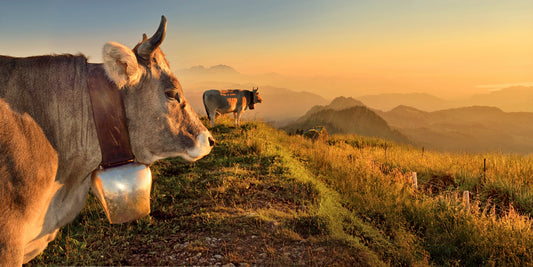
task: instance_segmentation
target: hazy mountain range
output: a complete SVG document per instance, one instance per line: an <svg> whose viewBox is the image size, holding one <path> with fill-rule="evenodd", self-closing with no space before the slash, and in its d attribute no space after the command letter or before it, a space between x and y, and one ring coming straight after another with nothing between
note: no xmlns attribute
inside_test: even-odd
<svg viewBox="0 0 533 267"><path fill-rule="evenodd" d="M252 84L261 86L265 85L269 85L280 88L289 88L294 91L298 92L303 91L315 94L330 100L339 95L348 95L355 94L360 95L366 90L370 90L374 91L370 85L358 86L354 86L354 82L359 83L365 79L360 77L349 78L329 77L306 77L282 75L275 73L254 74L252 75L240 73L230 66L224 65L216 65L211 67L197 66L185 69L176 70L175 73L184 87L185 88L195 88L198 83L213 82L221 82L243 84ZM333 91L336 95L331 95Z"/></svg>
<svg viewBox="0 0 533 267"><path fill-rule="evenodd" d="M201 115L205 114L202 99L203 91L210 89L250 89L257 86L264 101L256 106L255 110L249 110L244 113L244 118L262 119L278 127L286 126L285 129L308 128L320 125L326 126L329 133L354 133L370 136L376 136L403 142L407 139L420 146L442 150L480 152L500 150L504 152L533 153L533 95L533 87L523 87L517 86L482 94L473 95L467 98L450 100L423 93L387 94L365 95L358 97L345 97L335 98L335 89L325 88L331 92L332 102L328 104L329 100L315 93L291 90L292 86L282 86L283 82L276 73L253 76L244 75L226 65L218 65L208 68L198 66L178 71L177 74L184 88L185 95L195 110Z"/></svg>
<svg viewBox="0 0 533 267"><path fill-rule="evenodd" d="M428 111L432 111L439 110L451 107L455 105L453 102L431 95L423 93L412 93L398 94L390 94L368 95L356 97L361 101L367 106L377 110L387 111L392 109L400 105L409 106Z"/></svg>
<svg viewBox="0 0 533 267"><path fill-rule="evenodd" d="M464 99L452 100L448 100L424 93L388 94L368 95L356 97L366 105L372 108L387 111L401 105L413 107L425 111L435 111L445 109L455 108L467 106L488 106L497 107L507 112L533 112L533 87L515 86L483 94L476 94Z"/></svg>
<svg viewBox="0 0 533 267"><path fill-rule="evenodd" d="M294 132L298 129L305 129L317 126L325 126L329 133L352 134L382 138L402 143L411 143L425 148L456 152L495 152L518 153L525 154L533 152L533 112L503 112L500 108L481 106L476 106L442 110L431 112L422 111L412 107L404 106L399 106L387 112L372 110L362 105L361 102L352 98L338 97L332 101L329 105L312 107L304 116L282 128L289 132Z"/></svg>
<svg viewBox="0 0 533 267"><path fill-rule="evenodd" d="M368 94L368 92L380 92L374 88L362 86L358 87L351 87L350 83L342 79L330 78L314 78L292 77L271 73L255 75L244 75L228 65L217 65L212 67L196 66L185 69L177 70L176 73L186 91L193 90L207 90L210 86L222 89L231 87L240 88L269 85L274 88L287 88L296 92L307 92L329 101L340 95L350 96L359 100L370 108L388 111L400 105L410 106L425 111L432 111L469 106L490 106L497 107L506 112L533 112L533 87L517 86L505 88L497 91L476 94L453 99L446 99L425 93L390 93ZM398 88L391 88L391 91L398 91ZM323 105L324 102L315 104Z"/></svg>
<svg viewBox="0 0 533 267"><path fill-rule="evenodd" d="M378 112L388 123L391 127L395 128L419 145L428 148L434 148L442 150L465 152L479 152L496 151L520 153L533 153L533 112L503 112L500 108L481 106L467 107L428 112L405 106L399 106L387 112Z"/></svg>

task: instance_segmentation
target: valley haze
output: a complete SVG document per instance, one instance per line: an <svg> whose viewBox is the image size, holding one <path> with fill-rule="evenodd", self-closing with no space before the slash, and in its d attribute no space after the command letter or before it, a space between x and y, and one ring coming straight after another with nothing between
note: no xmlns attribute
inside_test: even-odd
<svg viewBox="0 0 533 267"><path fill-rule="evenodd" d="M352 134L382 138L402 143L411 144L430 149L455 152L498 152L528 154L533 153L533 87L515 86L481 94L476 94L453 100L442 98L425 93L394 93L343 97L339 96L292 90L282 85L289 84L296 85L301 81L275 74L255 75L245 75L226 65L219 64L211 67L197 66L176 71L186 89L186 97L199 115L205 114L201 97L204 90L211 89L248 89L258 86L265 101L252 110L245 111L243 117L249 119L260 119L282 128L291 133L317 126L325 126L329 133Z"/></svg>

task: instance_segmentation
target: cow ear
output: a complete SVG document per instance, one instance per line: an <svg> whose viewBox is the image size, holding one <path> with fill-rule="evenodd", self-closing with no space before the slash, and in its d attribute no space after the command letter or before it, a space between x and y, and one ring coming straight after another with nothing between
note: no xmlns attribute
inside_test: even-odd
<svg viewBox="0 0 533 267"><path fill-rule="evenodd" d="M141 77L141 70L138 65L136 56L131 49L119 43L109 42L104 45L103 50L103 54L104 68L108 77L116 84L118 88L138 83Z"/></svg>

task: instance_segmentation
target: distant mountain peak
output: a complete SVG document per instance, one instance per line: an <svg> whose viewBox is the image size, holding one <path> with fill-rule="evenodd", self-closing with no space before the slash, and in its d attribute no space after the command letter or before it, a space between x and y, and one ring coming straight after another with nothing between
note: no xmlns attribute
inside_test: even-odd
<svg viewBox="0 0 533 267"><path fill-rule="evenodd" d="M332 100L329 104L325 106L319 105L313 107L306 113L310 114L329 109L336 111L342 110L350 108L357 106L365 106L362 102L351 97L347 97L341 96Z"/></svg>
<svg viewBox="0 0 533 267"><path fill-rule="evenodd" d="M426 112L413 107L405 105L398 105L398 106L394 108L387 112L390 113L408 112L413 112L424 113Z"/></svg>
<svg viewBox="0 0 533 267"><path fill-rule="evenodd" d="M364 104L362 102L351 97L347 97L341 96L332 100L332 101L327 107L334 109L342 109L349 108L355 106L364 106Z"/></svg>
<svg viewBox="0 0 533 267"><path fill-rule="evenodd" d="M190 66L189 70L194 71L204 71L207 69L202 65L196 65L191 67Z"/></svg>
<svg viewBox="0 0 533 267"><path fill-rule="evenodd" d="M233 72L238 72L235 69L227 65L221 64L213 66L212 66L208 69L211 71L216 71Z"/></svg>

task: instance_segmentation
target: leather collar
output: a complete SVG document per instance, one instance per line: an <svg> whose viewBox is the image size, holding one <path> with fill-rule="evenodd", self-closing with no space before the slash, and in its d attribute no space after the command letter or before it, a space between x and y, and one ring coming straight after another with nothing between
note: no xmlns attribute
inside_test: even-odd
<svg viewBox="0 0 533 267"><path fill-rule="evenodd" d="M101 64L90 64L88 67L88 83L89 93L92 105L93 115L102 155L102 159L101 166L104 168L116 166L134 161L134 156L132 152L129 135L126 123L126 119L123 102L119 88L112 82L108 78Z"/></svg>

